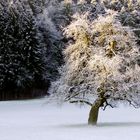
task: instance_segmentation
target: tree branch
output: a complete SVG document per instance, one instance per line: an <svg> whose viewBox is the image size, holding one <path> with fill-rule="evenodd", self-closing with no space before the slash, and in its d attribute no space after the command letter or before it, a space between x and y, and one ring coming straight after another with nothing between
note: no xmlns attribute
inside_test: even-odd
<svg viewBox="0 0 140 140"><path fill-rule="evenodd" d="M113 99L116 100L126 101L135 108L139 108L139 106L136 102L134 105L132 101L128 99L124 99L120 97Z"/></svg>
<svg viewBox="0 0 140 140"><path fill-rule="evenodd" d="M74 101L70 101L70 103L84 103L88 105L92 106L92 103L89 102L84 100L72 100Z"/></svg>
<svg viewBox="0 0 140 140"><path fill-rule="evenodd" d="M107 106L111 106L109 107L114 108L112 105L107 102L107 99L105 102L106 104L103 109L104 110L105 110Z"/></svg>
<svg viewBox="0 0 140 140"><path fill-rule="evenodd" d="M127 102L135 108L139 108L138 105L133 104L132 101L131 101L127 99L126 100Z"/></svg>
<svg viewBox="0 0 140 140"><path fill-rule="evenodd" d="M74 98L78 95L80 94L78 93L76 93L72 95L70 93L65 99L65 101L69 101L70 99Z"/></svg>

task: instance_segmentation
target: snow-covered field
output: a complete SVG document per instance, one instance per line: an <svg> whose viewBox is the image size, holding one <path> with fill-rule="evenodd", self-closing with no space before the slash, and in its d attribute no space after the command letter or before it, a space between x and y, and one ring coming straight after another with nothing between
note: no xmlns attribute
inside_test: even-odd
<svg viewBox="0 0 140 140"><path fill-rule="evenodd" d="M94 127L87 125L87 121L89 109L88 107L83 107L81 108L74 105L70 105L66 104L65 106L58 107L55 105L51 105L45 104L45 99L39 100L18 101L4 102L0 102L0 140L140 140L140 109L136 109L132 108L124 107L112 109L111 108L104 111L100 111L98 126Z"/></svg>

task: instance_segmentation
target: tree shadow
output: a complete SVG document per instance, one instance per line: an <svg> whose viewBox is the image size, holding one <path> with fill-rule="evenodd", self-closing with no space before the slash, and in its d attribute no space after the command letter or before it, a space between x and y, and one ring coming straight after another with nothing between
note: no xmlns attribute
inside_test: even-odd
<svg viewBox="0 0 140 140"><path fill-rule="evenodd" d="M86 124L81 124L83 123L79 124L65 124L59 125L59 127L72 128L83 128L88 127L88 124L84 123Z"/></svg>
<svg viewBox="0 0 140 140"><path fill-rule="evenodd" d="M140 127L140 122L99 122L96 126L88 125L87 123L83 124L85 123L81 124L83 123L79 124L63 124L58 126L60 127L64 128L62 127L69 128L90 128L95 127L93 128L97 127L95 128L99 127L97 128L108 127Z"/></svg>
<svg viewBox="0 0 140 140"><path fill-rule="evenodd" d="M133 127L131 126L137 127L135 126L140 127L140 122L101 122L103 123L99 123L98 122L97 127Z"/></svg>

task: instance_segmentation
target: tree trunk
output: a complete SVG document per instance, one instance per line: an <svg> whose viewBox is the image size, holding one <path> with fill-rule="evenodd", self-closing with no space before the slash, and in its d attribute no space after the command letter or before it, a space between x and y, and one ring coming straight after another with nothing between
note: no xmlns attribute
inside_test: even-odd
<svg viewBox="0 0 140 140"><path fill-rule="evenodd" d="M91 108L89 115L88 124L91 125L96 125L97 123L98 118L99 108L103 105L104 101L102 98L98 98L94 103Z"/></svg>

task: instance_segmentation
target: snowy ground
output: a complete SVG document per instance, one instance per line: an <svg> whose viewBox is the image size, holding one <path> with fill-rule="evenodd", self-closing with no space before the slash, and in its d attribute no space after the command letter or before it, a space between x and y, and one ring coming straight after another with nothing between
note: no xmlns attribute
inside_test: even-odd
<svg viewBox="0 0 140 140"><path fill-rule="evenodd" d="M84 107L80 108L76 106L72 105L66 105L61 107L57 107L54 105L46 105L44 100L30 100L28 101L18 101L4 102L0 102L0 140L140 140L140 109L135 109L126 107L126 108L123 107L115 109L108 109L105 111L100 111L98 126L94 127L87 125L87 120L89 109L88 107Z"/></svg>

